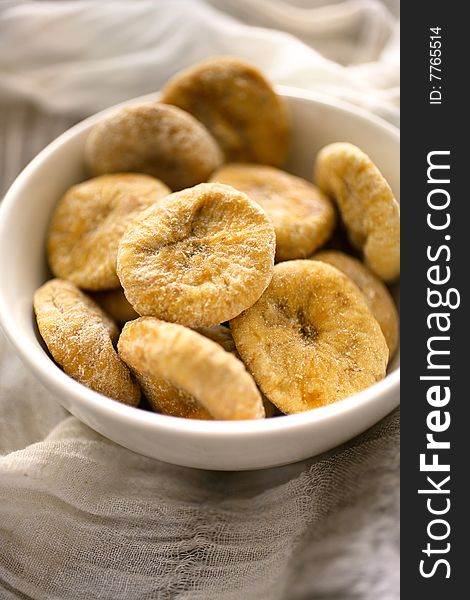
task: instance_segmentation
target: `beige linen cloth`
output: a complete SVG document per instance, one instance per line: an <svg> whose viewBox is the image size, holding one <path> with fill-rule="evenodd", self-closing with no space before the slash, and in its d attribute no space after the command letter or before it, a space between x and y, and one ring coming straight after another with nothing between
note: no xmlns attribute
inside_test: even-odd
<svg viewBox="0 0 470 600"><path fill-rule="evenodd" d="M364 435L327 454L294 465L257 472L235 473L210 472L173 466L139 456L103 438L63 410L24 368L0 333L0 599L69 600L88 599L317 600L395 600L398 596L398 415L396 411ZM398 71L396 3L370 0L321 1L309 0L168 1L80 1L70 2L0 2L0 182L4 190L27 160L51 139L81 117L115 102L157 89L173 72L203 57L215 54L234 54L247 58L265 70L274 82L314 89L360 104L397 123ZM288 34L266 28L283 28Z"/></svg>

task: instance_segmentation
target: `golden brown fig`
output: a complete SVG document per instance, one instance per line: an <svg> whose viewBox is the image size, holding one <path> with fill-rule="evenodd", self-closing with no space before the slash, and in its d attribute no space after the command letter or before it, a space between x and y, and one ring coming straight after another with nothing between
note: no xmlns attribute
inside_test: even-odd
<svg viewBox="0 0 470 600"><path fill-rule="evenodd" d="M269 283L273 270L275 246L275 234L272 224L262 209L244 194L228 186L213 183L200 185L173 194L138 216L128 228L120 243L118 255L118 274L127 298L138 313L193 327L210 326L229 320L257 301Z"/></svg>
<svg viewBox="0 0 470 600"><path fill-rule="evenodd" d="M164 322L152 317L142 317L126 324L120 337L118 346L119 354L135 374L146 392L151 391L152 404L165 413L180 416L188 416L194 418L207 418L207 414L215 419L228 420L263 418L265 414L261 397L252 378L246 370L242 362L215 342L190 329L177 324ZM168 394L159 395L162 380L171 386L177 392L183 393L169 398Z"/></svg>
<svg viewBox="0 0 470 600"><path fill-rule="evenodd" d="M34 298L34 305L39 331L54 359L69 376L97 392L126 404L137 406L140 398L140 389L133 380L127 367L118 356L113 344L118 339L118 331L115 325L97 304L70 282L53 278L36 291Z"/></svg>
<svg viewBox="0 0 470 600"><path fill-rule="evenodd" d="M334 143L323 148L317 156L314 173L315 181L320 188L335 199L352 244L363 251L365 263L374 273L387 282L397 279L400 273L400 213L399 206L390 187L378 169L366 154L354 145L347 143Z"/></svg>
<svg viewBox="0 0 470 600"><path fill-rule="evenodd" d="M284 413L295 413L326 405L352 395L370 386L384 377L388 360L388 348L380 327L367 306L363 296L355 284L337 269L319 261L298 260L278 263L269 287L256 304L231 321L232 333L240 355L265 395Z"/></svg>
<svg viewBox="0 0 470 600"><path fill-rule="evenodd" d="M205 61L177 74L165 87L162 94L162 101L179 107L190 113L205 125L218 142L225 155L226 161L249 162L280 166L284 163L289 145L289 122L287 109L282 98L276 94L271 85L257 68L239 59L231 57L216 57Z"/></svg>

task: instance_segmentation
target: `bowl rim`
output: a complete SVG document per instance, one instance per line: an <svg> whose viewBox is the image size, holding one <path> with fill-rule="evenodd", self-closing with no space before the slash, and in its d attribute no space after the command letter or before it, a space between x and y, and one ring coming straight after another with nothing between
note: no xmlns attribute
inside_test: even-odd
<svg viewBox="0 0 470 600"><path fill-rule="evenodd" d="M54 388L55 394L70 397L78 404L85 403L89 409L150 428L214 438L221 436L237 437L245 435L264 435L275 432L307 427L337 418L355 414L380 401L383 396L396 395L399 404L400 366L382 380L354 395L325 406L299 413L266 419L228 421L188 419L161 414L125 405L90 389L71 378L54 363L43 348L24 338L4 297L0 279L0 326L21 359L44 382L48 381L50 389ZM81 121L64 132L39 152L17 177L9 188L0 204L0 243L10 215L14 211L16 200L31 174L35 172L46 158L62 145L119 107L159 99L160 92L156 92L127 100L107 108ZM321 93L290 86L276 86L276 91L281 95L331 107L341 112L352 113L359 118L373 123L399 140L399 129L378 116L356 106Z"/></svg>

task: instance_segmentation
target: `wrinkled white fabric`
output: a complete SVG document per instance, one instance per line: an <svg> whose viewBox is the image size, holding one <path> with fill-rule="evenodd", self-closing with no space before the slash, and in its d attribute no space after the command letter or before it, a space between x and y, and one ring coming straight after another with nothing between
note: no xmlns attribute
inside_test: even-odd
<svg viewBox="0 0 470 600"><path fill-rule="evenodd" d="M141 457L103 438L66 413L26 370L0 333L0 599L71 600L86 598L138 600L152 599L251 600L276 599L395 600L398 596L398 413L394 413L362 437L323 456L285 467L250 473L219 473L176 467ZM242 56L264 69L272 81L313 89L362 105L398 123L398 3L390 0L384 4L376 0L237 0L177 0L14 2L0 2L0 186L4 189L21 168L41 147L79 118L118 101L156 90L177 70L213 53ZM285 34L259 26L285 29Z"/></svg>

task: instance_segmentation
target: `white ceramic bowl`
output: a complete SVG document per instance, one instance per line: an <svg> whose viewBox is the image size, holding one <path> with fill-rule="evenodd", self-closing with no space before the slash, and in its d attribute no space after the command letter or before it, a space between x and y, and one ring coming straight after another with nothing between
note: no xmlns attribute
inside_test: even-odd
<svg viewBox="0 0 470 600"><path fill-rule="evenodd" d="M0 323L24 363L67 410L101 434L136 452L175 464L209 469L230 470L254 469L291 463L327 450L362 432L390 412L399 403L399 356L395 357L384 380L354 396L331 405L300 414L263 420L228 422L186 420L157 414L126 406L100 395L69 378L49 357L39 340L32 309L33 292L49 277L45 260L45 236L48 222L55 204L67 188L85 178L83 158L84 143L91 128L108 110L84 121L63 134L40 153L18 177L4 199L0 211ZM336 141L349 141L361 147L378 164L397 196L399 191L399 134L394 127L357 109L317 95L290 88L278 88L290 107L293 123L293 145L288 170L310 180L314 156L323 145ZM130 101L134 103L158 98L154 95Z"/></svg>

